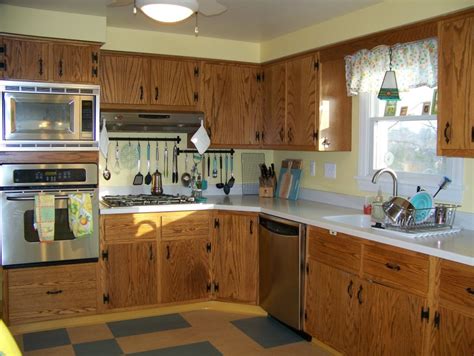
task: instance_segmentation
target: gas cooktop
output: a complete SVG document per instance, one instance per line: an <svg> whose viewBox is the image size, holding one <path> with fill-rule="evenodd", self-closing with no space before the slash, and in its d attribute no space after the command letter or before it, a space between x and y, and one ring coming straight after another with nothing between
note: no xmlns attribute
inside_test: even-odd
<svg viewBox="0 0 474 356"><path fill-rule="evenodd" d="M159 205L180 204L190 204L195 203L195 198L193 197L182 195L148 195L142 194L140 195L107 195L102 197L101 202L108 207L120 207L143 206Z"/></svg>

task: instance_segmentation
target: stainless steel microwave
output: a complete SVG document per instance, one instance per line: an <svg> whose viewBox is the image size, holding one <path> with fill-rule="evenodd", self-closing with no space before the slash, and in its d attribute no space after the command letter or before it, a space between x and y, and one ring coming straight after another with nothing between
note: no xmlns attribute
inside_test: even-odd
<svg viewBox="0 0 474 356"><path fill-rule="evenodd" d="M99 124L100 100L99 96L100 92L99 85L83 85L51 83L0 81L0 89L2 104L0 109L2 121L0 150L25 149L55 149L74 148L85 149L89 148L97 149L99 136L98 132Z"/></svg>

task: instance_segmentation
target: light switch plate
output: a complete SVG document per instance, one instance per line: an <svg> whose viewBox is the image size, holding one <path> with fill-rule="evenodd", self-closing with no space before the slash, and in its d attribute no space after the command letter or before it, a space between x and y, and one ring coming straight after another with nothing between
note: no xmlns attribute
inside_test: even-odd
<svg viewBox="0 0 474 356"><path fill-rule="evenodd" d="M326 178L335 179L336 179L336 164L334 163L325 163L324 168L324 173Z"/></svg>
<svg viewBox="0 0 474 356"><path fill-rule="evenodd" d="M316 164L314 160L311 160L310 163L310 174L312 177L316 176Z"/></svg>

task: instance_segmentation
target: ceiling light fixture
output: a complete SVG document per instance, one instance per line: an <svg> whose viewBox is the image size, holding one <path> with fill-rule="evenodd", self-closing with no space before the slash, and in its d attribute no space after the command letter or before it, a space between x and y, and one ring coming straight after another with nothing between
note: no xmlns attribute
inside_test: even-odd
<svg viewBox="0 0 474 356"><path fill-rule="evenodd" d="M199 7L197 0L136 0L136 6L146 15L154 20L161 22L170 23L178 22L186 19L198 11Z"/></svg>

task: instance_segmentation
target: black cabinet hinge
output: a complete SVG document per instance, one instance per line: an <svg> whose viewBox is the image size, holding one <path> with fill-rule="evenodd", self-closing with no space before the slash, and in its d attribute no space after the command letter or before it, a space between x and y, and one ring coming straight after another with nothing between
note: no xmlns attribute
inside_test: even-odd
<svg viewBox="0 0 474 356"><path fill-rule="evenodd" d="M421 320L423 321L425 318L428 322L429 320L429 315L430 315L429 311L429 307L426 308L422 307L421 310Z"/></svg>
<svg viewBox="0 0 474 356"><path fill-rule="evenodd" d="M196 92L194 92L194 101L197 102L198 102L199 98L199 94Z"/></svg>
<svg viewBox="0 0 474 356"><path fill-rule="evenodd" d="M107 294L103 294L103 304L109 304L110 300L110 297L108 293Z"/></svg>
<svg viewBox="0 0 474 356"><path fill-rule="evenodd" d="M93 67L92 70L92 77L98 77L98 71L97 67Z"/></svg>
<svg viewBox="0 0 474 356"><path fill-rule="evenodd" d="M219 283L215 282L213 283L214 291L214 292L218 292L219 290Z"/></svg>
<svg viewBox="0 0 474 356"><path fill-rule="evenodd" d="M108 260L109 257L108 250L103 250L101 254L101 256L104 261Z"/></svg>
<svg viewBox="0 0 474 356"><path fill-rule="evenodd" d="M307 321L308 319L307 311L305 309L304 314L304 320Z"/></svg>
<svg viewBox="0 0 474 356"><path fill-rule="evenodd" d="M315 61L314 64L314 68L315 70L319 70L319 61Z"/></svg>
<svg viewBox="0 0 474 356"><path fill-rule="evenodd" d="M94 63L98 63L98 52L92 52L91 54L92 62Z"/></svg>
<svg viewBox="0 0 474 356"><path fill-rule="evenodd" d="M194 69L194 75L195 77L199 77L200 71L198 66L195 66Z"/></svg>
<svg viewBox="0 0 474 356"><path fill-rule="evenodd" d="M306 269L306 274L309 274L309 265L310 264L306 263L306 267L305 271Z"/></svg>
<svg viewBox="0 0 474 356"><path fill-rule="evenodd" d="M6 66L6 61L2 62L0 62L0 70L5 70L6 72L7 64Z"/></svg>
<svg viewBox="0 0 474 356"><path fill-rule="evenodd" d="M6 44L4 44L0 46L0 54L6 54L7 50L7 48Z"/></svg>
<svg viewBox="0 0 474 356"><path fill-rule="evenodd" d="M210 242L209 241L206 245L206 249L207 253L210 253L211 251L211 247L212 247Z"/></svg>
<svg viewBox="0 0 474 356"><path fill-rule="evenodd" d="M434 326L438 329L439 329L440 323L440 313L437 311L436 310L434 317Z"/></svg>
<svg viewBox="0 0 474 356"><path fill-rule="evenodd" d="M316 131L313 131L312 138L313 136L313 140L318 140L318 135L319 137L318 132L318 130L314 130Z"/></svg>
<svg viewBox="0 0 474 356"><path fill-rule="evenodd" d="M257 73L256 77L256 81L259 82L261 82L261 74L259 73Z"/></svg>
<svg viewBox="0 0 474 356"><path fill-rule="evenodd" d="M212 285L209 281L206 286L206 292L209 292L207 293L211 292Z"/></svg>
<svg viewBox="0 0 474 356"><path fill-rule="evenodd" d="M214 228L218 228L220 227L220 223L218 218L215 218L214 221Z"/></svg>

